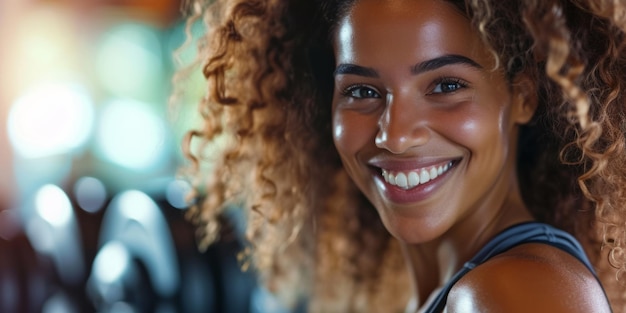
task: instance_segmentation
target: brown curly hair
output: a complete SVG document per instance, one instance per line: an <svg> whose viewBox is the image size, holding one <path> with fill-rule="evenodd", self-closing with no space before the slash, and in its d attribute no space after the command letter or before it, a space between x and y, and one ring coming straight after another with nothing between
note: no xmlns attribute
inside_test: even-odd
<svg viewBox="0 0 626 313"><path fill-rule="evenodd" d="M218 239L221 217L226 210L240 210L247 219L247 246L244 264L251 263L271 289L290 305L306 301L311 312L402 312L409 297L409 283L399 244L385 230L375 210L363 197L344 172L332 142L330 105L332 96L334 63L330 40L336 22L356 0L322 0L302 1L280 0L196 0L190 3L190 23L203 17L208 30L200 44L200 59L207 82L207 94L198 107L204 122L200 129L189 132L184 144L185 153L191 161L191 174L200 202L189 211L189 218L197 224L203 247ZM615 311L624 311L624 292L620 285L626 272L626 115L626 3L606 0L529 0L519 1L483 0L451 1L470 18L511 83L519 73L532 77L536 83L539 107L532 121L522 129L519 142L518 167L524 200L536 218L571 232L583 243L598 269ZM197 138L200 145L191 144Z"/></svg>

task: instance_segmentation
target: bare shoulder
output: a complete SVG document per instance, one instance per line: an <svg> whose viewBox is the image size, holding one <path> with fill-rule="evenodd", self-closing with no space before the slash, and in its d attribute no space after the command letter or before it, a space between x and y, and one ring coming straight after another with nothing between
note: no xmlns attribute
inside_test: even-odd
<svg viewBox="0 0 626 313"><path fill-rule="evenodd" d="M493 258L469 272L455 284L448 297L447 312L598 312L611 312L601 286L591 272L578 260L566 252L548 245L535 243L521 245Z"/></svg>

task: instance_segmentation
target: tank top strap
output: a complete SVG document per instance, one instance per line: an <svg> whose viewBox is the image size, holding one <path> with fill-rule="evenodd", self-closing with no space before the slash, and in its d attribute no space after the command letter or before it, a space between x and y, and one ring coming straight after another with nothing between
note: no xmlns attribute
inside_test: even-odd
<svg viewBox="0 0 626 313"><path fill-rule="evenodd" d="M493 257L521 244L532 243L544 243L555 247L567 252L582 262L593 274L597 278L595 271L579 242L573 236L566 232L544 223L536 222L526 222L514 225L502 231L491 240L470 260L458 271L453 276L440 291L436 298L430 305L425 312L430 313L437 313L442 312L445 307L448 294L456 282L462 278L469 271Z"/></svg>

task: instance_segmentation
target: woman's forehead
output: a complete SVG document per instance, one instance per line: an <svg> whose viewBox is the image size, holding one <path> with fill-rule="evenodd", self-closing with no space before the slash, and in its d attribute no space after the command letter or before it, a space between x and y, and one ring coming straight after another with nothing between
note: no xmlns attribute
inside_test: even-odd
<svg viewBox="0 0 626 313"><path fill-rule="evenodd" d="M471 26L469 19L462 14L456 7L447 2L439 0L399 0L391 1L369 0L359 0L340 21L334 35L334 46L337 59L342 62L350 62L370 57L382 58L389 62L398 59L414 58L416 62L422 59L428 59L445 54L480 55L486 50L478 35Z"/></svg>

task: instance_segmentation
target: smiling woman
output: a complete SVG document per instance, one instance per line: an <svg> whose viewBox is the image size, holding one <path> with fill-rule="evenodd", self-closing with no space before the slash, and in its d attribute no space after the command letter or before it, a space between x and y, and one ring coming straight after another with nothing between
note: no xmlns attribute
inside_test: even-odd
<svg viewBox="0 0 626 313"><path fill-rule="evenodd" d="M311 312L605 312L624 310L624 291L619 282L626 271L626 256L622 253L626 240L626 158L623 121L626 100L620 91L626 82L626 23L623 5L575 0L534 1L360 0L281 1L225 0L206 5L197 0L192 21L203 15L209 23L209 32L200 48L209 94L199 106L205 121L203 128L189 133L188 149L199 197L205 198L190 214L209 244L216 237L220 215L228 208L238 207L247 217L249 248L246 255L266 282L287 304L306 303ZM207 157L214 161L211 172L204 171L201 163ZM205 143L194 151L189 145L195 137Z"/></svg>

